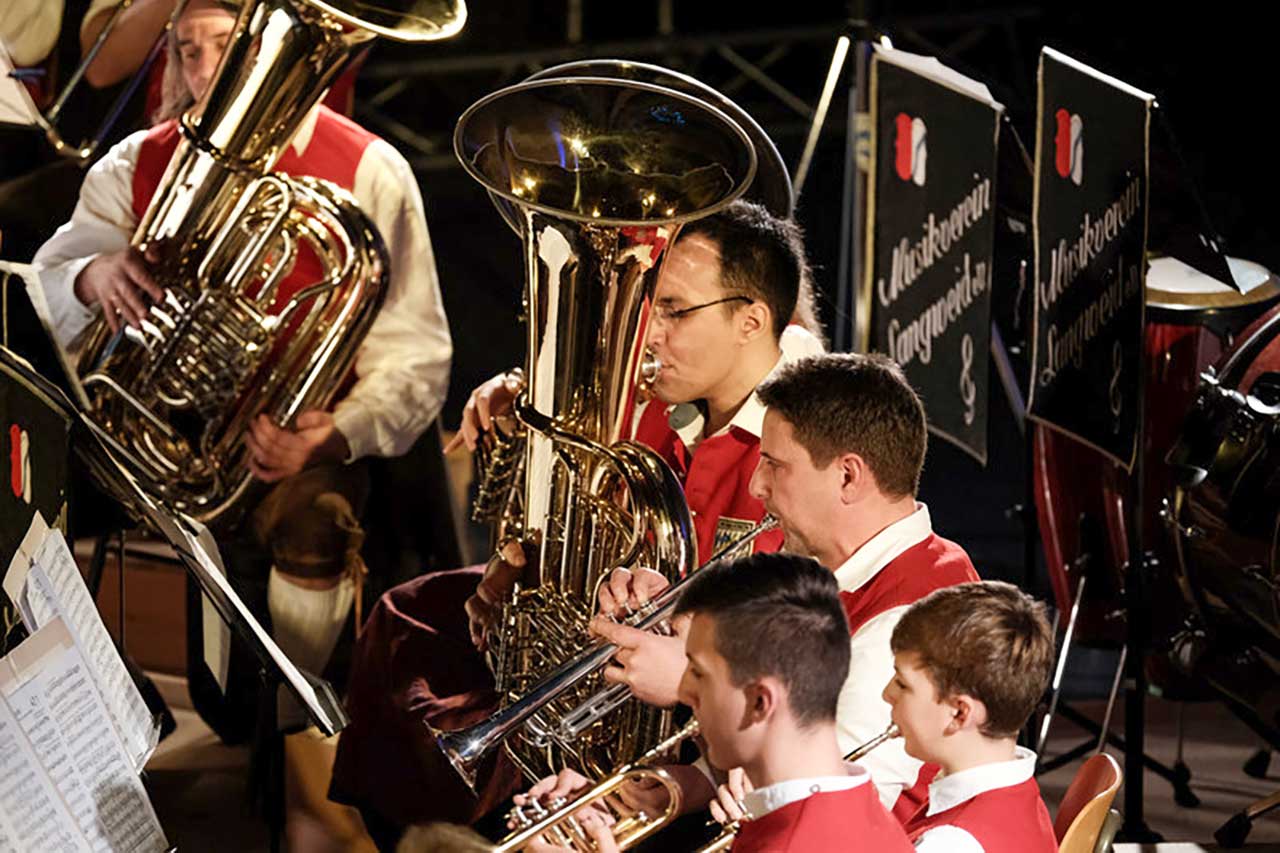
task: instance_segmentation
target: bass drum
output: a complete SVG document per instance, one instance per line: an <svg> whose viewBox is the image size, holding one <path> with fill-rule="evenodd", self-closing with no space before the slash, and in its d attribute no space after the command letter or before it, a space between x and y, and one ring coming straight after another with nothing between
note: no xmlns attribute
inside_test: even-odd
<svg viewBox="0 0 1280 853"><path fill-rule="evenodd" d="M1168 456L1168 472L1175 482L1173 505L1177 578L1188 625L1175 639L1172 659L1183 669L1207 682L1239 715L1274 746L1280 748L1280 406L1280 307L1276 307L1241 333L1238 340L1213 371L1206 371L1180 434Z"/></svg>
<svg viewBox="0 0 1280 853"><path fill-rule="evenodd" d="M1173 577L1178 560L1174 543L1161 516L1163 499L1173 494L1175 483L1163 460L1178 439L1179 424L1196 398L1200 374L1219 362L1251 325L1280 299L1280 287L1263 266L1233 258L1228 260L1243 294L1170 257L1151 259L1146 288L1146 377L1144 466L1147 508L1144 514L1144 544L1159 560L1150 586L1152 641L1164 640L1181 625L1181 597ZM1132 490L1131 476L1101 453L1064 434L1037 424L1033 429L1033 478L1040 532L1056 601L1073 602L1080 577L1088 577L1077 628L1082 643L1120 646L1124 637L1122 578L1128 552L1128 511Z"/></svg>

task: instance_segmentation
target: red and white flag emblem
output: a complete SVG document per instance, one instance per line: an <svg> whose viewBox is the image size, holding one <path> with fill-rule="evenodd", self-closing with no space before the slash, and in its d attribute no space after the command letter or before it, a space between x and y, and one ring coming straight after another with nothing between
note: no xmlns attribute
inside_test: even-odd
<svg viewBox="0 0 1280 853"><path fill-rule="evenodd" d="M1071 180L1077 186L1081 185L1083 176L1083 123L1080 115L1071 113L1067 109L1059 108L1055 114L1056 123L1055 146L1055 166L1060 177Z"/></svg>
<svg viewBox="0 0 1280 853"><path fill-rule="evenodd" d="M914 118L904 113L899 113L895 120L895 166L897 174L903 181L910 181L921 187L925 184L927 155L926 128L924 121L920 118Z"/></svg>

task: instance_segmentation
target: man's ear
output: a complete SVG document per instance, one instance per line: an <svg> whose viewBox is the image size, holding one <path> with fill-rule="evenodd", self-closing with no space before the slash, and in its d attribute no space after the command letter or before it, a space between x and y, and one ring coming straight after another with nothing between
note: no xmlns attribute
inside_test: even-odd
<svg viewBox="0 0 1280 853"><path fill-rule="evenodd" d="M772 335L772 318L770 309L764 302L754 301L739 310L738 314L739 332L744 342L753 340L761 335Z"/></svg>
<svg viewBox="0 0 1280 853"><path fill-rule="evenodd" d="M874 485L874 480L869 467L863 457L855 453L845 453L835 459L832 464L837 466L840 476L840 489L842 502L849 504L856 502L861 496L869 485Z"/></svg>

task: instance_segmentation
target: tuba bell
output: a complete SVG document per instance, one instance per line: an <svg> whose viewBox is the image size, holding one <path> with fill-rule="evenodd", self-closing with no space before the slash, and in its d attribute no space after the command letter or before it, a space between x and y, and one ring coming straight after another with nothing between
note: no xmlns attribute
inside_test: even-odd
<svg viewBox="0 0 1280 853"><path fill-rule="evenodd" d="M503 607L489 659L502 705L512 703L568 657L592 644L586 631L598 584L617 566L644 563L674 580L692 570L696 559L693 526L679 481L656 452L626 440L642 361L643 308L654 287L661 257L683 222L716 212L744 193L756 172L756 156L748 134L722 111L695 97L649 83L592 77L527 81L484 97L463 114L455 132L455 150L467 171L511 210L525 248L527 355L515 411L524 439L513 487L519 514L504 521L536 552L528 574ZM629 702L571 742L554 736L554 717L600 687L595 676L541 709L504 742L515 763L532 779L571 765L595 776L627 763L670 733L670 715Z"/></svg>
<svg viewBox="0 0 1280 853"><path fill-rule="evenodd" d="M243 5L215 76L197 107L179 120L180 141L130 243L157 258L152 274L165 291L164 303L152 305L140 329L129 326L114 334L101 317L87 330L78 365L88 403L88 413L134 476L171 505L208 524L241 508L252 481L242 437L251 420L264 413L282 425L304 410L327 406L348 370L385 292L389 259L376 229L347 193L324 181L269 172L311 109L364 43L379 35L410 43L446 39L460 30L466 18L464 0L250 0ZM281 287L293 270L307 270L307 280L292 293Z"/></svg>

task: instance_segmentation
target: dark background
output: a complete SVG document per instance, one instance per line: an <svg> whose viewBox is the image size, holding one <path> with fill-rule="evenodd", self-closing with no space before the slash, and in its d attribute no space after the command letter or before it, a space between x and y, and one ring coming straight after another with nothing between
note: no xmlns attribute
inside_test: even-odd
<svg viewBox="0 0 1280 853"><path fill-rule="evenodd" d="M855 3L582 2L580 39L570 40L570 3L517 3L474 0L466 30L452 42L414 46L376 44L357 84L356 118L395 144L414 164L422 188L455 345L454 367L444 426L454 428L470 388L494 373L520 362L523 346L517 315L522 272L519 245L482 192L452 157L450 138L456 118L475 99L544 67L579 58L619 56L666 65L690 73L731 96L767 129L792 169L800 155L838 34L856 32L855 19L891 36L896 47L935 56L989 85L1028 148L1034 144L1035 74L1039 48L1046 43L1157 95L1166 122L1152 124L1152 245L1156 249L1169 222L1199 228L1203 216L1195 193L1231 253L1280 268L1272 207L1277 181L1269 156L1273 45L1260 13L1236 3L1218 3L1189 14L1169 4L1140 9L1125 3L986 5L952 2ZM990 460L986 470L944 443L933 439L923 491L939 530L968 546L984 575L1039 584L1023 572L1020 517L1005 511L1024 499L1022 441L1008 401L992 376ZM846 135L848 73L831 107L799 207L827 326L849 320L835 315ZM1006 156L996 197L1008 211L1030 213L1030 180L1016 175L1016 158ZM45 156L36 140L8 134L0 138L0 179ZM992 308L1006 319L1005 335L1017 359L1025 323L1017 322L1012 282L996 277ZM80 95L66 116L70 128L91 125L107 96L91 92ZM86 3L73 0L68 6L63 66L75 64L74 30ZM72 202L38 195L31 202L64 219ZM3 257L24 260L19 242L6 241ZM798 103L791 106L773 92L780 87ZM768 75L742 74L743 62ZM1001 140L1005 155L1013 154L1007 133Z"/></svg>

